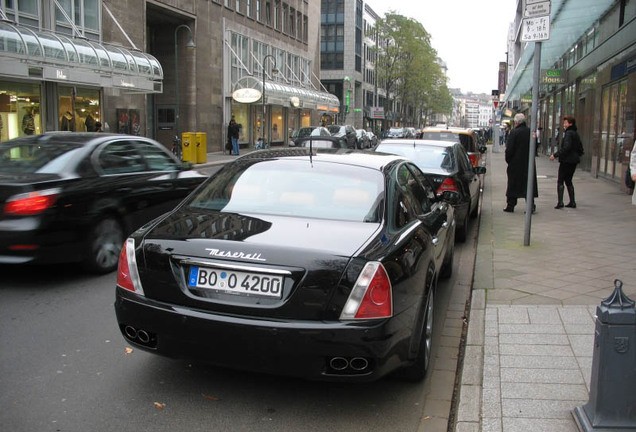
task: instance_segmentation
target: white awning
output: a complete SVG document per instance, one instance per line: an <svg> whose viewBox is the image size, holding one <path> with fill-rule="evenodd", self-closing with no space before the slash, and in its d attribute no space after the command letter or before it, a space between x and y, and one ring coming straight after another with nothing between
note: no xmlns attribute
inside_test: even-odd
<svg viewBox="0 0 636 432"><path fill-rule="evenodd" d="M73 38L49 32L38 31L4 22L0 22L0 75L28 79L40 79L67 83L119 88L128 92L147 93L162 93L163 70L158 60L149 54L84 39Z"/></svg>
<svg viewBox="0 0 636 432"><path fill-rule="evenodd" d="M340 107L340 102L337 96L327 92L320 91L287 85L275 82L266 81L265 86L265 103L270 104L288 106L290 105L295 106L292 102L293 98L298 98L298 108L303 108L312 109L320 111L325 111L338 112Z"/></svg>

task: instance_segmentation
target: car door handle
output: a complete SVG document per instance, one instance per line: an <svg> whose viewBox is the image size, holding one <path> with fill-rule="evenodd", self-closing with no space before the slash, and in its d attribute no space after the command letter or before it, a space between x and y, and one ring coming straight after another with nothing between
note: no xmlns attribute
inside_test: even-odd
<svg viewBox="0 0 636 432"><path fill-rule="evenodd" d="M448 221L445 221L442 225L442 227L447 228L449 225Z"/></svg>
<svg viewBox="0 0 636 432"><path fill-rule="evenodd" d="M433 245L436 246L437 246L439 242L439 238L438 237L434 237L432 240Z"/></svg>

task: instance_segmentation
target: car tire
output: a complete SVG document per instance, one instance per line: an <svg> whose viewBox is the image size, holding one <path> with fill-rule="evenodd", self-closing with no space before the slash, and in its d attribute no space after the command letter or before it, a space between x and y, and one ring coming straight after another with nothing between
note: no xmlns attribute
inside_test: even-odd
<svg viewBox="0 0 636 432"><path fill-rule="evenodd" d="M89 235L87 256L84 262L85 267L90 271L94 273L103 274L113 271L117 268L119 257L124 240L124 232L120 223L114 218L108 217L100 221L94 226Z"/></svg>
<svg viewBox="0 0 636 432"><path fill-rule="evenodd" d="M440 272L440 278L447 279L451 277L453 272L454 254L454 247L451 248L442 264Z"/></svg>
<svg viewBox="0 0 636 432"><path fill-rule="evenodd" d="M464 218L462 222L462 225L457 227L455 239L458 242L463 243L466 241L468 229L469 218L468 213Z"/></svg>
<svg viewBox="0 0 636 432"><path fill-rule="evenodd" d="M427 300L424 319L424 327L421 334L421 339L417 356L413 364L404 368L399 371L398 376L407 381L414 382L418 382L424 379L429 368L432 356L433 325L434 321L434 288L430 287Z"/></svg>

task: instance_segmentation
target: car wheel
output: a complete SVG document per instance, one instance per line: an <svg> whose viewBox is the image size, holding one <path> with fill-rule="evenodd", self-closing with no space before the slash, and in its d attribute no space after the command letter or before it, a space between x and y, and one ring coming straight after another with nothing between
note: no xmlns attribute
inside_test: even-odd
<svg viewBox="0 0 636 432"><path fill-rule="evenodd" d="M462 221L462 225L457 227L456 234L456 238L455 236L456 241L462 243L466 241L468 228L469 218L467 214Z"/></svg>
<svg viewBox="0 0 636 432"><path fill-rule="evenodd" d="M107 273L115 270L118 264L119 256L124 240L124 233L121 224L113 218L106 218L97 223L90 233L87 257L84 264L88 270L97 273Z"/></svg>
<svg viewBox="0 0 636 432"><path fill-rule="evenodd" d="M413 364L399 371L399 376L407 381L416 382L421 381L425 376L429 368L431 359L433 333L434 303L434 299L433 286L429 290L424 320L424 327L422 332L420 344L417 356Z"/></svg>
<svg viewBox="0 0 636 432"><path fill-rule="evenodd" d="M451 247L450 251L447 254L441 268L440 275L441 278L446 279L450 278L452 276L454 259L454 247Z"/></svg>

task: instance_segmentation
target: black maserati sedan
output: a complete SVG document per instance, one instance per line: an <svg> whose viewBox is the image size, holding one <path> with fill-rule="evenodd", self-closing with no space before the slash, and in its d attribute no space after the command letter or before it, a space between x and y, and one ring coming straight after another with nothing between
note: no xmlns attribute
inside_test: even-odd
<svg viewBox="0 0 636 432"><path fill-rule="evenodd" d="M447 196L452 196L451 201L455 210L456 226L456 237L459 242L464 242L467 236L469 217L477 217L482 183L480 176L486 173L486 168L482 166L473 166L468 154L459 141L424 140L418 139L390 139L382 141L374 150L403 156L413 161L432 181L438 194L447 193Z"/></svg>
<svg viewBox="0 0 636 432"><path fill-rule="evenodd" d="M53 132L13 139L0 144L0 264L82 262L89 271L104 273L116 270L122 243L127 235L148 221L172 209L208 177L182 165L165 147L153 140L137 136L96 133Z"/></svg>
<svg viewBox="0 0 636 432"><path fill-rule="evenodd" d="M452 205L437 200L435 194L420 181L422 175L414 164L401 157L351 151L340 154L311 152L304 147L252 152L223 167L174 210L144 226L126 239L118 265L115 308L117 321L127 343L150 352L170 357L193 359L219 366L316 380L373 381L395 371L410 380L423 380L431 357L435 289L440 274L448 275L453 264L454 230Z"/></svg>

